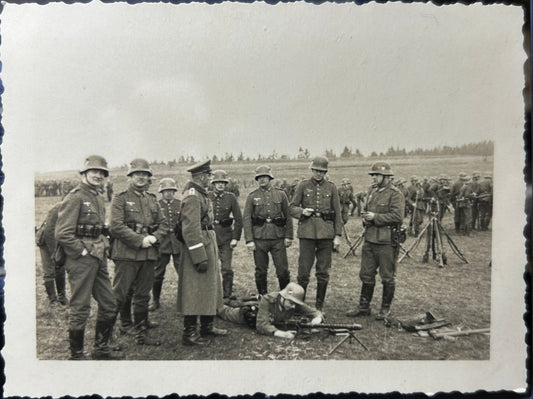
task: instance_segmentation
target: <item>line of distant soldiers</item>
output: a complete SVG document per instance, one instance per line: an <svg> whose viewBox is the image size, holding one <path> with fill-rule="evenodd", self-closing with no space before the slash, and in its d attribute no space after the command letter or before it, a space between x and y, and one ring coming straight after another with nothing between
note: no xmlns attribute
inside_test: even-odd
<svg viewBox="0 0 533 399"><path fill-rule="evenodd" d="M349 179L345 178L339 188L327 179L328 161L325 157L315 157L310 166L312 176L299 182L289 196L282 182L279 188L272 184L274 176L270 167L264 164L256 168L254 178L258 187L249 193L242 213L237 202L237 194L227 191L231 182L225 170L211 170L210 161L198 163L188 169L192 179L184 186L181 202L177 197L178 188L175 179L163 178L159 183L160 199L148 191L154 174L145 159L133 159L127 171L129 187L112 198L110 225L106 224L104 201L102 195L105 180L109 175L106 160L98 156L90 156L80 171L82 182L68 193L61 203L54 207L37 233L37 244L41 249L46 289L50 302L65 304L65 270L68 274L71 291L69 315L69 339L72 359L84 358L83 341L92 296L99 302L93 359L113 359L108 343L116 318L120 316L122 334L133 334L138 345L158 345L159 341L148 339L147 330L157 325L148 319L148 312L159 308L165 270L171 256L178 276L178 312L184 316L183 345L205 345L210 337L227 335L228 331L214 326L213 317L231 314L224 305L234 300L232 254L243 233L247 249L252 253L255 265L254 278L258 294L275 302L263 306L275 313L260 320L273 320L283 310L293 309L290 303L301 305L305 299L311 271L314 265L316 281L315 310L307 310L319 320L325 301L333 253L339 246L344 225L355 212L362 217L366 232L360 276L363 282L360 309L346 315L353 317L370 315L369 307L378 267L384 288L381 310L376 318L380 320L388 316L394 293L394 267L399 247L397 234L406 212L410 212L413 235L419 233L425 212L436 213L440 219L450 204L455 207L457 216L456 229L469 233L473 223L472 210L475 203L480 229L487 229L490 222L492 187L489 174L478 185L479 173L475 172L472 179L462 173L450 189L446 176L423 181L411 176L411 186L404 187L405 179L395 179L390 164L376 161L369 172L373 182L367 193L355 193ZM291 283L287 253L293 239L293 219L298 221L299 250L297 283ZM279 283L279 295L267 295L267 278L270 253ZM257 331L285 338L294 337L273 327L263 327ZM107 257L115 262L115 273L112 285L107 270Z"/></svg>

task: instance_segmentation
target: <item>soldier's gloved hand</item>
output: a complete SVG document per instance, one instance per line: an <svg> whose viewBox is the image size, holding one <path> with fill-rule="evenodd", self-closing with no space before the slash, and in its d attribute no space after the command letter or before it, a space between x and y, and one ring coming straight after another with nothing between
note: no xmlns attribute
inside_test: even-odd
<svg viewBox="0 0 533 399"><path fill-rule="evenodd" d="M202 273L208 272L207 271L208 267L208 263L207 261L203 261L203 262L198 263L194 265L195 268L197 272Z"/></svg>
<svg viewBox="0 0 533 399"><path fill-rule="evenodd" d="M304 210L303 208L302 214L307 217L311 216L313 214L314 210L313 208L305 208Z"/></svg>
<svg viewBox="0 0 533 399"><path fill-rule="evenodd" d="M88 253L87 249L85 248L83 248L83 250L81 254L82 257L86 256Z"/></svg>
<svg viewBox="0 0 533 399"><path fill-rule="evenodd" d="M289 248L292 244L292 240L287 238L285 238L284 244L286 248Z"/></svg>
<svg viewBox="0 0 533 399"><path fill-rule="evenodd" d="M370 221L374 220L375 216L375 213L367 211L363 213L363 217L366 221Z"/></svg>
<svg viewBox="0 0 533 399"><path fill-rule="evenodd" d="M157 240L154 236L149 235L144 237L142 243L141 247L144 248L148 248L152 246Z"/></svg>
<svg viewBox="0 0 533 399"><path fill-rule="evenodd" d="M340 245L340 240L339 236L335 236L335 237L333 241L333 246L335 250L338 250Z"/></svg>
<svg viewBox="0 0 533 399"><path fill-rule="evenodd" d="M232 239L230 242L230 246L232 249L236 247L238 242L236 239Z"/></svg>
<svg viewBox="0 0 533 399"><path fill-rule="evenodd" d="M256 248L255 245L254 241L249 241L251 242L247 242L246 245L249 251L255 251Z"/></svg>
<svg viewBox="0 0 533 399"><path fill-rule="evenodd" d="M279 338L290 339L294 339L296 334L296 331L287 331L277 330L274 332L274 336Z"/></svg>
<svg viewBox="0 0 533 399"><path fill-rule="evenodd" d="M311 325L315 325L320 324L324 321L323 320L322 316L317 316L311 320L310 323Z"/></svg>

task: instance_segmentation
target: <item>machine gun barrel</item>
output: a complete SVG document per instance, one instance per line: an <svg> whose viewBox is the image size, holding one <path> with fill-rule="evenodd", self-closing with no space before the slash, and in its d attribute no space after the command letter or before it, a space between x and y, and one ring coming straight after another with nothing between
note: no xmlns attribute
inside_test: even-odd
<svg viewBox="0 0 533 399"><path fill-rule="evenodd" d="M356 331L362 329L362 325L355 323L350 324L342 323L328 323L312 324L307 321L293 320L287 320L278 326L287 329L295 330L302 329L322 329L341 330Z"/></svg>

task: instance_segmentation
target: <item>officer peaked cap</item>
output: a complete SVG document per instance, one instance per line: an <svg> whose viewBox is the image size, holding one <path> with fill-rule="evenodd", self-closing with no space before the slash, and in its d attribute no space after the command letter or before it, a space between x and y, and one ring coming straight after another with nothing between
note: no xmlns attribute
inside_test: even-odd
<svg viewBox="0 0 533 399"><path fill-rule="evenodd" d="M195 164L191 167L187 169L187 172L191 173L192 176L194 176L205 173L211 173L211 160L207 160L205 161L199 162Z"/></svg>

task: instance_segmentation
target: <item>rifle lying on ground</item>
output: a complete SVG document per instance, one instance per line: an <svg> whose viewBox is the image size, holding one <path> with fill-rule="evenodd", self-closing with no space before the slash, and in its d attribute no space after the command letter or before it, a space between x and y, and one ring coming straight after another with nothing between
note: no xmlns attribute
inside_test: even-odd
<svg viewBox="0 0 533 399"><path fill-rule="evenodd" d="M346 336L329 351L328 355L331 354L347 340L349 339L353 339L359 343L365 350L369 349L355 336L354 332L362 329L361 324L328 323L312 324L306 319L291 319L282 323L276 324L276 327L285 330L294 330L298 332L304 329L324 329L329 331L333 335L342 335Z"/></svg>

